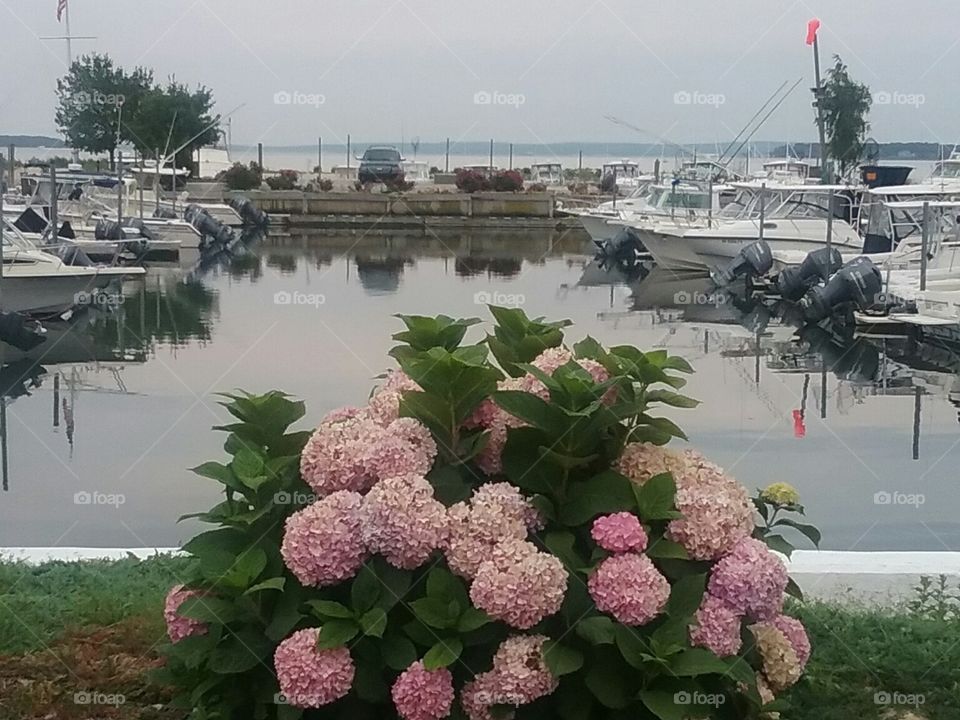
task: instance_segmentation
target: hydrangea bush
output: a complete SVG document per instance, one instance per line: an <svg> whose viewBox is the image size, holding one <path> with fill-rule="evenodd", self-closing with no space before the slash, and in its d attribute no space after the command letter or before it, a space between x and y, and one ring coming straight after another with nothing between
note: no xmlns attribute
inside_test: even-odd
<svg viewBox="0 0 960 720"><path fill-rule="evenodd" d="M194 558L189 576L170 591L164 611L170 641L156 679L179 690L175 703L196 719L393 718L408 720L536 718L752 719L783 709L812 652L803 626L784 612L785 593L799 594L779 554L793 550L782 529L819 541L817 530L796 520L804 512L794 489L779 482L752 498L729 474L692 449L675 449L669 442L686 436L658 407L691 408L697 403L677 392L691 368L680 358L627 346L605 348L591 338L565 346L563 324L530 319L520 310L493 307L494 332L473 345L463 343L473 321L408 316L391 356L397 361L362 407L334 409L311 431L289 431L306 413L303 405L278 392L228 395L224 404L236 421L224 427L229 463L208 462L194 471L224 486L224 500L197 518L215 527L187 542L183 550Z"/></svg>

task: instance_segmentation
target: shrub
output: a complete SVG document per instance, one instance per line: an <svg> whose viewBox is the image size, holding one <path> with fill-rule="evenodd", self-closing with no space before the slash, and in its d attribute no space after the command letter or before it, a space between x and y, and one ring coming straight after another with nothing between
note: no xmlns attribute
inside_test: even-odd
<svg viewBox="0 0 960 720"><path fill-rule="evenodd" d="M461 192L472 193L490 189L490 183L485 173L473 170L458 169L456 172L455 181L456 186Z"/></svg>
<svg viewBox="0 0 960 720"><path fill-rule="evenodd" d="M523 189L524 185L523 176L517 171L511 170L495 172L490 181L490 189L503 192L514 192Z"/></svg>
<svg viewBox="0 0 960 720"><path fill-rule="evenodd" d="M278 175L266 178L265 181L271 190L294 190L299 188L299 175L296 170L285 169L279 171Z"/></svg>
<svg viewBox="0 0 960 720"><path fill-rule="evenodd" d="M244 166L240 163L236 163L228 169L218 174L216 179L224 183L229 190L246 190L257 189L261 186L262 180L262 170L256 162L250 162L248 166Z"/></svg>
<svg viewBox="0 0 960 720"><path fill-rule="evenodd" d="M751 499L743 487L697 452L665 447L684 432L656 410L698 404L677 392L691 366L661 350L646 353L628 345L606 349L590 337L565 348L563 323L529 319L520 309L490 308L498 324L477 344L463 344L468 330L479 321L407 316L390 354L398 363L362 407L337 409L323 417L315 431L289 431L307 409L282 393L226 395L225 407L237 421L226 426L228 463L206 462L194 472L223 485L225 499L197 518L213 527L183 546L195 562L165 603L171 641L162 650L168 661L155 678L176 688L179 706L192 708L196 718L465 718L658 718L713 717L751 719L785 706L779 696L798 680L811 651L805 629L782 611L785 592L793 592L783 562L767 548L793 550L779 532L785 526L818 541L818 532L791 517L803 512L796 490L779 482Z"/></svg>
<svg viewBox="0 0 960 720"><path fill-rule="evenodd" d="M547 188L545 184L541 183L533 183L526 188L527 192L533 193L546 192Z"/></svg>
<svg viewBox="0 0 960 720"><path fill-rule="evenodd" d="M320 178L310 183L309 188L314 192L329 192L333 190L333 180Z"/></svg>

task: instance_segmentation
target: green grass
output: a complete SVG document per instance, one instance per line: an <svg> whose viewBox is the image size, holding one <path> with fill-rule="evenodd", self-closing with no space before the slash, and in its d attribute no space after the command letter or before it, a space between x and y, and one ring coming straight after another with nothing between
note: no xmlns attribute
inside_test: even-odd
<svg viewBox="0 0 960 720"><path fill-rule="evenodd" d="M783 720L864 720L900 718L912 709L923 720L957 720L960 716L960 620L934 619L906 608L881 609L812 603L794 605L789 611L802 620L808 629L814 650L804 678L789 694L791 709L783 713ZM122 623L113 631L129 635L134 654L152 657L150 642L163 634L162 604L166 591L184 574L185 560L161 556L144 561L132 559L113 562L51 563L35 566L0 561L0 656L17 656L57 645L64 635L79 628L103 628ZM875 693L911 695L923 700L916 709L902 705L894 710L875 702ZM137 632L129 632L123 622L133 622Z"/></svg>
<svg viewBox="0 0 960 720"><path fill-rule="evenodd" d="M108 626L127 618L140 617L152 619L160 630L163 626L161 608L166 592L182 576L186 560L167 556L159 556L140 562L134 558L117 561L51 562L36 566L0 560L0 653L21 653L42 648L61 635L66 629L81 626Z"/></svg>

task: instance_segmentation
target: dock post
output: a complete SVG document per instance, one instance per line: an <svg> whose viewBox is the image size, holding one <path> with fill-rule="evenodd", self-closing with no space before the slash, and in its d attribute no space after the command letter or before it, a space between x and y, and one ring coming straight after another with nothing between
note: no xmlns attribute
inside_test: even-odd
<svg viewBox="0 0 960 720"><path fill-rule="evenodd" d="M50 168L51 191L50 206L50 225L53 229L52 241L56 242L58 235L58 230L59 226L58 219L58 200L56 167L51 163Z"/></svg>
<svg viewBox="0 0 960 720"><path fill-rule="evenodd" d="M513 157L513 143L509 143L509 158L508 169L512 171Z"/></svg>
<svg viewBox="0 0 960 720"><path fill-rule="evenodd" d="M261 171L262 171L264 167L263 158L263 143L258 141L258 165Z"/></svg>
<svg viewBox="0 0 960 720"><path fill-rule="evenodd" d="M15 179L15 172L14 168L15 162L15 145L11 143L8 147L8 179L9 177L8 186L8 190L12 191L14 189Z"/></svg>
<svg viewBox="0 0 960 720"><path fill-rule="evenodd" d="M582 149L580 149L578 155L578 171L582 171L583 167L582 163L583 155Z"/></svg>
<svg viewBox="0 0 960 720"><path fill-rule="evenodd" d="M494 165L494 140L490 138L489 149L489 171L492 173Z"/></svg>
<svg viewBox="0 0 960 720"><path fill-rule="evenodd" d="M765 197L766 183L761 184L759 203L759 224L758 241L763 241L764 237L764 225L766 216L765 201Z"/></svg>
<svg viewBox="0 0 960 720"><path fill-rule="evenodd" d="M913 432L913 450L912 459L919 460L920 421L921 419L921 388L916 386L915 391L914 413Z"/></svg>
<svg viewBox="0 0 960 720"><path fill-rule="evenodd" d="M450 144L449 136L446 140L445 161L445 167L444 172L449 173Z"/></svg>
<svg viewBox="0 0 960 720"><path fill-rule="evenodd" d="M118 182L117 189L117 198L118 202L117 217L118 224L122 227L123 219L123 204L124 196L123 173L123 158L122 151L118 151L117 158L117 166L116 164ZM121 236L123 234L121 230Z"/></svg>
<svg viewBox="0 0 960 720"><path fill-rule="evenodd" d="M929 201L924 201L923 205L922 226L921 260L920 269L920 290L925 292L927 281L927 274L928 254L930 237L929 236L929 212L930 208Z"/></svg>
<svg viewBox="0 0 960 720"><path fill-rule="evenodd" d="M832 189L829 194L828 203L828 213L826 233L826 246L829 259L832 246L834 210L834 192ZM830 262L824 265L824 285L829 281L830 273Z"/></svg>
<svg viewBox="0 0 960 720"><path fill-rule="evenodd" d="M349 133L347 135L346 157L347 163L348 170L351 166L351 137Z"/></svg>
<svg viewBox="0 0 960 720"><path fill-rule="evenodd" d="M318 136L318 161L317 168L318 178L322 173L322 136Z"/></svg>

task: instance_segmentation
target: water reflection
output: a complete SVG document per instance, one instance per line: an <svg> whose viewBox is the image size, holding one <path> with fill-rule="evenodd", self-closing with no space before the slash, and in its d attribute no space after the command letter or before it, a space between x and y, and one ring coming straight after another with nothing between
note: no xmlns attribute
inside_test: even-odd
<svg viewBox="0 0 960 720"><path fill-rule="evenodd" d="M127 286L124 301L114 312L88 312L48 326L48 340L29 354L6 348L0 375L0 425L7 492L0 503L0 546L28 544L143 546L176 544L197 529L175 518L213 503L216 489L182 470L219 456L223 439L208 429L225 421L212 393L239 387L258 392L278 387L306 400L311 424L330 408L359 401L386 366L395 312L487 317L478 295L493 292L520 299L527 314L574 320L576 337L589 333L604 343L666 349L689 358L698 372L690 378L689 394L704 401L698 411L672 414L702 449L752 487L777 479L798 485L830 548L885 549L960 549L953 490L960 425L960 360L952 347L923 338L866 336L840 324L799 328L786 309L714 294L706 281L678 277L636 257L596 256L585 237L555 232L484 233L453 231L296 234L270 237L238 253L193 267L151 268L143 283ZM883 483L905 492L915 488L932 498L921 514L875 517L871 497ZM123 509L77 509L70 500L77 489L126 494ZM314 305L277 304L277 293L324 297Z"/></svg>

